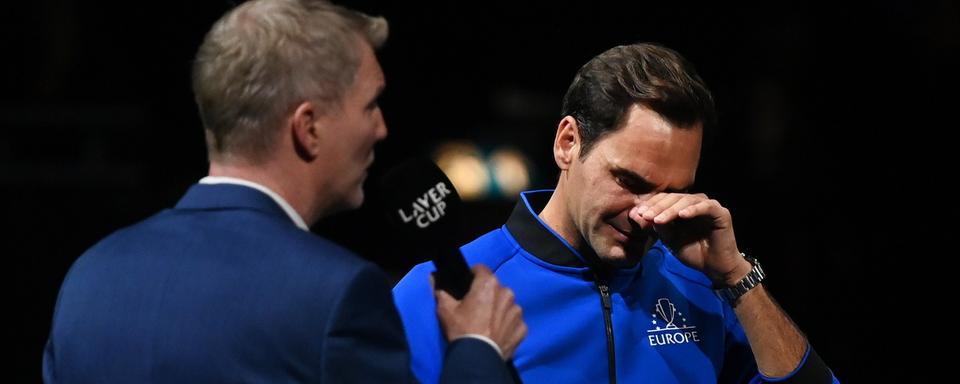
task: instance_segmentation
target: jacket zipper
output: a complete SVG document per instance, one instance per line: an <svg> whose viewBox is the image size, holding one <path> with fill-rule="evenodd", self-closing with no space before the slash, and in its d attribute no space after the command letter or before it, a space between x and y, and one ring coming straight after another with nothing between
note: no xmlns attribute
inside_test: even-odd
<svg viewBox="0 0 960 384"><path fill-rule="evenodd" d="M608 368L609 384L616 384L615 352L613 331L611 313L612 315L612 303L608 286L604 283L597 282L597 286L600 292L605 328L608 359Z"/></svg>

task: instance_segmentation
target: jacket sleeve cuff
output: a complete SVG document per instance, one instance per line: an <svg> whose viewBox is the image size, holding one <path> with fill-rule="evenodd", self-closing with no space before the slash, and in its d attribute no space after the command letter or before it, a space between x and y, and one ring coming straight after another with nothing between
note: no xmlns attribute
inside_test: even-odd
<svg viewBox="0 0 960 384"><path fill-rule="evenodd" d="M501 358L503 358L503 353L499 346L491 339L483 335L477 334L465 334L458 337L451 341L452 342L464 338L471 338L479 340L484 342L492 347Z"/></svg>
<svg viewBox="0 0 960 384"><path fill-rule="evenodd" d="M839 383L826 364L813 349L808 343L806 352L798 367L784 377L773 378L760 374L760 382L767 383L798 384L815 383L819 384L826 383Z"/></svg>

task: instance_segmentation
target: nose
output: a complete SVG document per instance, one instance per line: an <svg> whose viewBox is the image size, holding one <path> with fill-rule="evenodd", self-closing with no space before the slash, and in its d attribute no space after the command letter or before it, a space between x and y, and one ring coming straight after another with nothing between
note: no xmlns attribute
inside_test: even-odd
<svg viewBox="0 0 960 384"><path fill-rule="evenodd" d="M376 135L377 141L382 140L387 137L388 133L387 127L381 111L380 111L378 107L377 113L378 125Z"/></svg>

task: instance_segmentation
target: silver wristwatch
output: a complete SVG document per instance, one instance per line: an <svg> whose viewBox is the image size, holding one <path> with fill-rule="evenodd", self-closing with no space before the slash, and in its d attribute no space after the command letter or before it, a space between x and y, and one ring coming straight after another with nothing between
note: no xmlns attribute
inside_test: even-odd
<svg viewBox="0 0 960 384"><path fill-rule="evenodd" d="M756 259L745 254L741 254L752 266L751 271L738 282L732 286L716 289L716 292L732 306L736 300L752 289L759 285L763 281L766 276L762 268Z"/></svg>

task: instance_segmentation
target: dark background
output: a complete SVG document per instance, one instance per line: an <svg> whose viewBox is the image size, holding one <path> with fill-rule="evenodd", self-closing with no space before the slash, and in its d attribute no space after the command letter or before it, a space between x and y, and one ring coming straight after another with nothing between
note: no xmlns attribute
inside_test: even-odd
<svg viewBox="0 0 960 384"><path fill-rule="evenodd" d="M957 253L934 229L957 216L950 190L955 120L960 21L956 2L881 1L861 5L799 2L754 5L702 4L691 2L632 2L621 4L525 3L502 1L437 3L351 1L342 3L389 19L392 35L379 55L389 84L381 103L391 136L379 148L372 178L399 159L429 151L446 139L469 139L486 148L506 143L523 150L538 171L533 188L552 187L556 174L550 152L561 97L579 66L611 46L638 41L660 42L679 51L694 63L714 93L720 109L720 132L704 151L696 189L717 198L733 211L740 247L760 259L770 275L769 287L844 382L918 382L940 370L929 349L955 328L932 302L949 296L931 283L939 261ZM71 263L100 237L171 205L207 171L202 132L189 89L190 61L207 28L231 5L224 1L92 2L43 0L7 14L0 107L0 184L3 204L5 260L12 260L14 303L7 305L15 370L2 374L18 382L39 381L41 357L59 284ZM326 219L315 228L400 276L417 259L391 249L379 216L368 208ZM500 225L514 202L500 199L468 204L463 241Z"/></svg>

